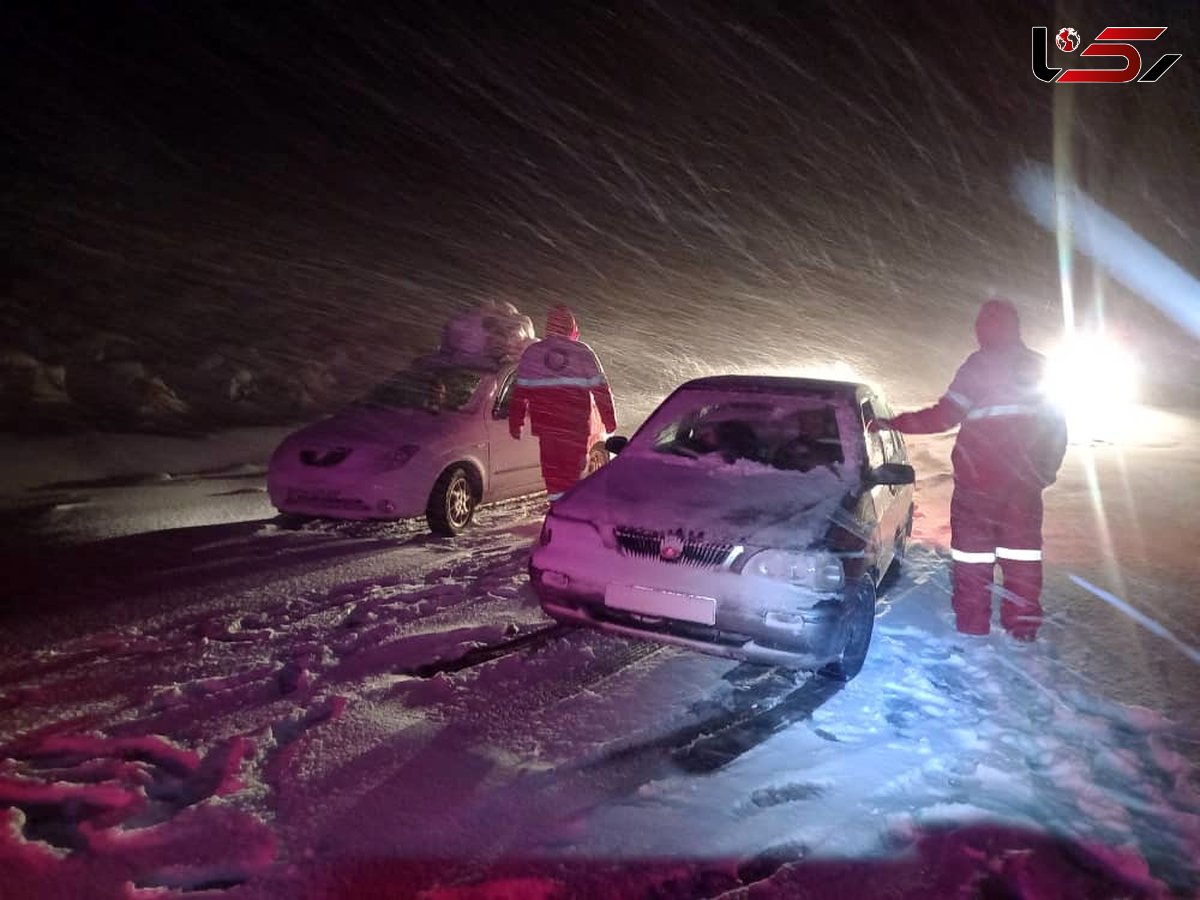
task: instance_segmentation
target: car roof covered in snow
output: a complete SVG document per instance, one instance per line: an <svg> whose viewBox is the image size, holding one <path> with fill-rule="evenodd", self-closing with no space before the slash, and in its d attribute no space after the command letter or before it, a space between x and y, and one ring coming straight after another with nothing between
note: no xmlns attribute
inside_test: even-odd
<svg viewBox="0 0 1200 900"><path fill-rule="evenodd" d="M517 360L507 359L495 359L476 354L461 354L440 352L420 357L414 360L412 366L413 370L431 371L456 368L468 370L481 374L498 374L514 367Z"/></svg>
<svg viewBox="0 0 1200 900"><path fill-rule="evenodd" d="M721 390L737 392L754 392L784 394L810 394L854 400L860 392L873 393L872 389L867 385L855 382L795 377L756 375L721 375L694 379L683 384L677 390L681 391L700 390Z"/></svg>

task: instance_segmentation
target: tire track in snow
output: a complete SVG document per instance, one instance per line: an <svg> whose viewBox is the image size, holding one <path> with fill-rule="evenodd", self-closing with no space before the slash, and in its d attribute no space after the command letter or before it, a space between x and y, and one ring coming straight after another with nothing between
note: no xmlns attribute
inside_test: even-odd
<svg viewBox="0 0 1200 900"><path fill-rule="evenodd" d="M463 877L479 877L506 859L532 857L569 847L573 841L573 823L582 820L596 807L636 792L646 784L685 772L704 773L725 764L782 729L808 718L814 709L845 686L813 676L797 687L789 673L747 665L730 672L736 686L733 707L717 715L711 714L645 742L629 745L580 763L536 772L527 772L491 791L481 803L459 810L454 821L433 828L448 845L455 835L476 835L468 863L460 853ZM632 654L642 658L671 649L632 641L646 650ZM456 730L445 734L446 746L461 745L463 736ZM616 666L617 673L636 664L641 659L631 659ZM575 684L563 693L570 697L584 688ZM495 834L494 839L480 843L477 835Z"/></svg>
<svg viewBox="0 0 1200 900"><path fill-rule="evenodd" d="M438 701L433 734L425 728L412 746L399 734L395 744L375 755L383 765L375 767L371 786L320 828L323 853L336 856L342 836L356 833L352 823L373 821L381 834L406 834L405 855L445 860L443 875L462 866L464 876L476 871L478 860L488 865L513 831L506 820L522 815L529 802L521 793L540 754L500 749L507 738L529 734L538 714L664 652L662 645L617 639L607 635L553 625L537 633L537 638L514 651L453 673L439 673L421 683L455 678L455 695L466 703ZM568 654L579 663L566 678L529 678L530 667L543 661L539 658L510 665L521 652L549 655L548 664L558 664L557 654ZM438 774L453 770L456 795L445 796L445 779ZM408 810L422 810L419 825L411 820ZM490 809L494 798L506 797L475 821L482 808ZM396 853L395 846L379 847L380 853ZM573 641L585 642L585 648L568 646ZM513 756L521 761L515 770L511 768ZM360 853L362 837L353 838Z"/></svg>
<svg viewBox="0 0 1200 900"><path fill-rule="evenodd" d="M568 626L557 624L542 627L518 636L509 640L470 649L455 659L435 661L418 665L407 670L403 670L398 674L407 674L422 678L429 678L439 674L457 672L482 665L497 659L520 651L539 647L569 630Z"/></svg>

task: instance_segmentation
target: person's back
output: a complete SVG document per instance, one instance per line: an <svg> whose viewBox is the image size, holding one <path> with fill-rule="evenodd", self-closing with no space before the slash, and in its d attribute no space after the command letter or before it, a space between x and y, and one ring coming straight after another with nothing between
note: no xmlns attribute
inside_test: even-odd
<svg viewBox="0 0 1200 900"><path fill-rule="evenodd" d="M600 363L588 345L578 340L578 330L573 314L562 305L553 308L548 317L545 337L525 350L518 364L516 381L509 409L509 426L512 437L519 440L527 413L532 433L539 438L543 475L550 495L553 500L578 480L589 450L593 402L608 432L616 430L615 413L610 389Z"/></svg>
<svg viewBox="0 0 1200 900"><path fill-rule="evenodd" d="M607 389L606 381L594 354L587 344L560 334L550 334L525 350L518 365L517 382L519 388L536 390L536 402L529 402L529 413L532 433L537 436L550 431L573 434L589 428L593 390Z"/></svg>

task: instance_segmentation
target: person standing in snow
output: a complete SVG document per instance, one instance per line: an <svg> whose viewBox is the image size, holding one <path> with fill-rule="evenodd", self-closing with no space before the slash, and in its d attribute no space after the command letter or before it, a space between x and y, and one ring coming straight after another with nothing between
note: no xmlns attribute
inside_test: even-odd
<svg viewBox="0 0 1200 900"><path fill-rule="evenodd" d="M578 327L570 308L560 304L549 310L545 338L527 347L520 358L509 413L510 435L519 440L528 412L532 434L538 438L542 473L550 500L555 500L580 479L590 447L588 446L593 400L605 428L610 434L616 430L614 405L609 386L597 357L588 345L578 340Z"/></svg>
<svg viewBox="0 0 1200 900"><path fill-rule="evenodd" d="M1033 641L1041 623L1043 490L1055 481L1067 447L1066 420L1041 392L1044 358L1022 343L1018 311L1009 300L991 299L983 304L974 323L979 348L962 363L944 396L933 406L899 415L879 425L910 434L937 433L960 425L952 455L954 486L951 504L952 603L959 632L983 636L989 632L994 568L998 561L1003 579L1001 624L1014 639Z"/></svg>

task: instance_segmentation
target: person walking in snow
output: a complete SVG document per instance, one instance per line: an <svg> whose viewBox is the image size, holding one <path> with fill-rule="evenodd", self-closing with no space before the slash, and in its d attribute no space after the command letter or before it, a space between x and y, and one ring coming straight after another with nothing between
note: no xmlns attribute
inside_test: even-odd
<svg viewBox="0 0 1200 900"><path fill-rule="evenodd" d="M1009 300L991 299L983 304L974 323L979 348L962 363L944 396L934 406L901 414L879 425L910 434L937 433L960 425L952 454L954 485L951 506L952 603L959 632L983 636L989 632L994 568L998 561L1003 579L1000 623L1014 639L1034 641L1041 621L1043 490L1055 481L1067 447L1066 425L1062 414L1041 392L1044 358L1022 343L1018 311Z"/></svg>
<svg viewBox="0 0 1200 900"><path fill-rule="evenodd" d="M614 405L608 383L597 357L588 345L578 340L578 327L570 308L560 304L549 311L544 338L525 349L518 364L517 377L509 410L509 428L513 439L519 439L528 413L532 434L538 438L542 473L550 500L555 500L580 479L587 457L593 400L605 428L610 434L616 430Z"/></svg>

